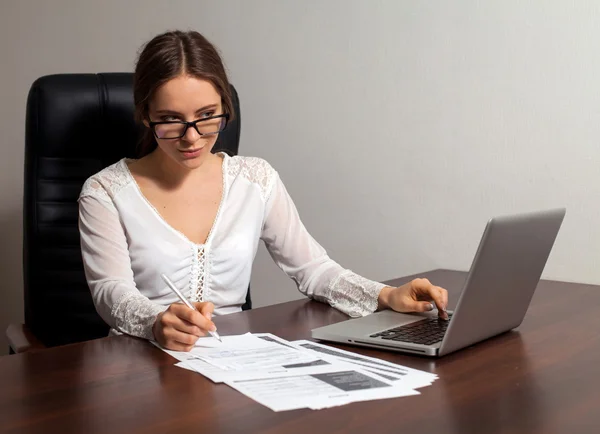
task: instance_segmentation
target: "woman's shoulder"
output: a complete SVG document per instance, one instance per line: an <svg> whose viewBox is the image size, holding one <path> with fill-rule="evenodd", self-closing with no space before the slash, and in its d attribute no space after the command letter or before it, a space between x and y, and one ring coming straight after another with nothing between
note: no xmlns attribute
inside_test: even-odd
<svg viewBox="0 0 600 434"><path fill-rule="evenodd" d="M85 182L80 193L79 198L90 196L106 201L112 201L121 189L130 183L132 179L127 168L127 159L122 159L117 162L105 168L88 178Z"/></svg>
<svg viewBox="0 0 600 434"><path fill-rule="evenodd" d="M256 157L246 156L234 156L229 158L227 168L228 176L232 178L242 177L247 180L260 186L263 194L267 194L277 174L276 170L264 159Z"/></svg>

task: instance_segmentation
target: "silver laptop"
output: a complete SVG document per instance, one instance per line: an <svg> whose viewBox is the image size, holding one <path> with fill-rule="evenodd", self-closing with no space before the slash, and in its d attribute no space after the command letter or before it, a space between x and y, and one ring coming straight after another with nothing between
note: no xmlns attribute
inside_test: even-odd
<svg viewBox="0 0 600 434"><path fill-rule="evenodd" d="M518 327L523 320L548 258L565 215L565 208L493 218L487 224L462 292L449 321L438 319L436 310L425 314L403 314L388 310L375 313L367 316L313 329L312 337L316 339L391 350L428 356L442 356Z"/></svg>

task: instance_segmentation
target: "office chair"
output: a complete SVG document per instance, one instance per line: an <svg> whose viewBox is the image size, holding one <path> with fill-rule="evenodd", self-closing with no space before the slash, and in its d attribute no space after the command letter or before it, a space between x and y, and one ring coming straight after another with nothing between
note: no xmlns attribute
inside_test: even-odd
<svg viewBox="0 0 600 434"><path fill-rule="evenodd" d="M96 312L84 274L78 228L78 196L85 180L103 168L125 157L134 158L142 129L134 123L133 73L105 73L101 74L61 74L41 77L34 82L29 92L27 103L24 178L23 229L23 262L25 325L11 324L7 330L11 353L78 342L107 336L109 328ZM236 155L238 151L241 123L238 95L232 86L235 118L219 136L214 149ZM244 311L251 308L250 290L248 290Z"/></svg>

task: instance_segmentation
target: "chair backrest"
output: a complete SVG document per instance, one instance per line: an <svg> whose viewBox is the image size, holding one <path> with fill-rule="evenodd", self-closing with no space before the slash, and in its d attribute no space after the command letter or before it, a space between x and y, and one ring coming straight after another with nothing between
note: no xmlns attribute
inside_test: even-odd
<svg viewBox="0 0 600 434"><path fill-rule="evenodd" d="M142 129L134 123L133 88L133 73L105 73L101 74L61 74L42 77L35 81L30 90L27 103L24 180L24 289L25 323L42 342L50 347L107 336L108 327L96 312L85 278L82 264L78 226L78 196L84 182L88 177L124 157L134 158ZM225 151L232 155L237 154L240 134L240 113L237 93L232 86L235 118L219 137L214 149ZM248 295L245 308L252 306Z"/></svg>

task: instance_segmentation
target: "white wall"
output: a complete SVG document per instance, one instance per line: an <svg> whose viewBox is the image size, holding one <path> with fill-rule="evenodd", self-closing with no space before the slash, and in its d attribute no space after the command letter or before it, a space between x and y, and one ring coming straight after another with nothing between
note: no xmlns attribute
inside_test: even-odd
<svg viewBox="0 0 600 434"><path fill-rule="evenodd" d="M545 272L546 278L599 283L600 207L599 141L600 129L600 4L596 1L477 1L419 2L330 0L326 1L159 1L3 0L0 9L0 198L1 272L0 330L11 321L22 321L21 252L21 209L24 117L26 96L30 84L40 75L63 72L130 71L138 46L159 32L174 28L199 30L220 47L241 97L243 122L241 153L265 157L277 168L295 200L307 227L338 262L373 279L385 279L438 267L468 269L486 220L492 215L564 205L569 211ZM256 306L298 298L293 284L274 267L265 251L259 252L252 284Z"/></svg>

